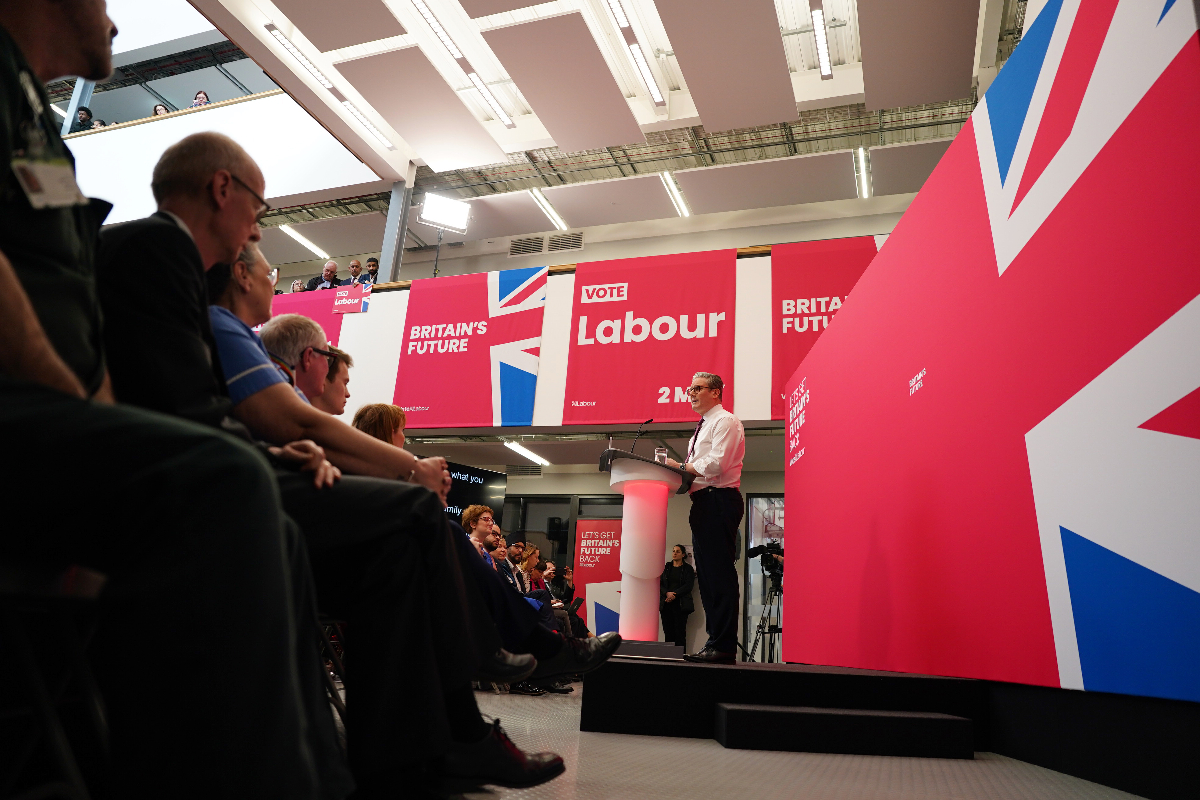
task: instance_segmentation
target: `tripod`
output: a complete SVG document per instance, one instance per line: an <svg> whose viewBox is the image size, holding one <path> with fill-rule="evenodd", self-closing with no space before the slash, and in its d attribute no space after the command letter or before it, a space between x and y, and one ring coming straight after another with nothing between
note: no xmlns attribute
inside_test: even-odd
<svg viewBox="0 0 1200 800"><path fill-rule="evenodd" d="M781 647L779 643L782 630L781 625L771 624L771 617L777 613L781 619L781 599L782 591L781 582L778 577L771 576L769 589L751 648L745 659L752 662L760 643L764 643L764 663L774 663L776 659L777 646L781 657Z"/></svg>

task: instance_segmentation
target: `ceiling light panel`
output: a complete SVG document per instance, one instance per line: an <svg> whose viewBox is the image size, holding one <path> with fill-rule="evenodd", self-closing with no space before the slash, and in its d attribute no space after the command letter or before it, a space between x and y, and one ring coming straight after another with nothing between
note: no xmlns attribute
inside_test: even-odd
<svg viewBox="0 0 1200 800"><path fill-rule="evenodd" d="M277 226L280 230L319 258L326 259L330 258L329 254L324 251L289 225L285 224Z"/></svg>
<svg viewBox="0 0 1200 800"><path fill-rule="evenodd" d="M481 44L478 27L465 17L462 7L455 3L444 2L431 4L428 0L409 0L411 7L423 22L444 53L450 56L466 78L481 110L489 117L498 121L506 128L513 129L516 124L501 98L464 52L463 47L473 45L479 59L485 62L492 60L486 46ZM458 82L448 76L448 81L453 85Z"/></svg>
<svg viewBox="0 0 1200 800"><path fill-rule="evenodd" d="M666 107L665 94L649 64L649 58L653 56L653 51L647 56L646 50L638 38L623 4L623 0L605 0L609 11L624 41L626 52L633 64L637 75L655 107Z"/></svg>
<svg viewBox="0 0 1200 800"><path fill-rule="evenodd" d="M778 20L790 71L794 73L812 70L820 71L818 33L812 15L819 11L826 33L826 61L831 66L861 62L858 44L857 0L775 0Z"/></svg>
<svg viewBox="0 0 1200 800"><path fill-rule="evenodd" d="M582 15L571 13L514 26L487 31L482 36L521 88L523 95L559 148L567 153L641 141L644 137L636 119L603 57ZM539 47L529 46L530 41L538 41Z"/></svg>
<svg viewBox="0 0 1200 800"><path fill-rule="evenodd" d="M297 63L313 78L322 86L327 89L333 88L333 84L310 59L301 52L282 32L277 26L272 23L265 26L270 35L276 40L291 57Z"/></svg>
<svg viewBox="0 0 1200 800"><path fill-rule="evenodd" d="M550 462L544 458L534 453L518 443L510 441L505 441L505 446L527 459L542 466L550 466Z"/></svg>
<svg viewBox="0 0 1200 800"><path fill-rule="evenodd" d="M817 55L817 63L823 79L832 79L832 65L830 57L826 25L823 10L814 8L811 12L811 17Z"/></svg>
<svg viewBox="0 0 1200 800"><path fill-rule="evenodd" d="M736 14L730 14L728 0L656 0L656 5L680 68L687 79L689 90L704 127L709 130L721 131L773 124L797 118L796 102L774 5L766 2L739 3Z"/></svg>
<svg viewBox="0 0 1200 800"><path fill-rule="evenodd" d="M562 215L580 228L673 218L677 213L659 175L652 174L612 180L563 185L542 190L546 197Z"/></svg>
<svg viewBox="0 0 1200 800"><path fill-rule="evenodd" d="M526 190L541 210L554 226L558 230L566 231L570 228L563 219L539 189L535 188Z"/></svg>
<svg viewBox="0 0 1200 800"><path fill-rule="evenodd" d="M310 0L272 0L275 6L321 53L404 34L406 30L382 0L339 0L335 3L314 2Z"/></svg>

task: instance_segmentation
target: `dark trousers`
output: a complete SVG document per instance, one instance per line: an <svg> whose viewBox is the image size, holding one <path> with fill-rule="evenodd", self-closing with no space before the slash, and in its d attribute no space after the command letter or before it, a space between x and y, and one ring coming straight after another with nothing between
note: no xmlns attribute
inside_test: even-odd
<svg viewBox="0 0 1200 800"><path fill-rule="evenodd" d="M331 488L315 490L310 473L276 472L285 510L302 528L312 560L320 611L346 621L347 737L349 759L357 782L365 790L403 775L405 769L445 753L452 742L443 698L448 693L468 691L480 658L501 646L475 582L463 579L467 567L438 497L420 486L389 480L346 475Z"/></svg>
<svg viewBox="0 0 1200 800"><path fill-rule="evenodd" d="M737 629L740 594L735 565L735 541L744 511L743 499L738 488L707 488L691 493L692 507L689 515L700 595L705 612L709 646L719 652L734 653L737 647Z"/></svg>
<svg viewBox="0 0 1200 800"><path fill-rule="evenodd" d="M91 650L112 731L112 767L105 792L115 797L236 798L312 798L336 795L320 792L312 735L323 720L330 725L328 704L305 708L314 692L304 686L296 655L299 645L292 584L304 571L291 562L298 542L281 513L275 481L265 460L252 448L214 430L138 409L91 403L0 377L0 430L3 434L0 480L12 497L0 535L0 556L84 565L109 577L98 604L99 627Z"/></svg>
<svg viewBox="0 0 1200 800"><path fill-rule="evenodd" d="M465 577L474 584L500 637L503 647L511 652L525 653L525 642L535 626L539 623L539 614L503 576L482 558L458 523L450 520L450 526Z"/></svg>
<svg viewBox="0 0 1200 800"><path fill-rule="evenodd" d="M661 604L660 610L665 640L680 646L686 646L686 631L687 619L691 612L681 610L680 602L677 600L670 603Z"/></svg>

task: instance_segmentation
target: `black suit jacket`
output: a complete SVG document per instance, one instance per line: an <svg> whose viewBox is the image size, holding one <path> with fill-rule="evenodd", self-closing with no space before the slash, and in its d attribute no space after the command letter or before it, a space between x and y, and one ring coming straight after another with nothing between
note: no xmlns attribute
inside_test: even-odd
<svg viewBox="0 0 1200 800"><path fill-rule="evenodd" d="M210 325L204 263L193 239L166 214L155 214L148 218L107 227L100 232L97 260L97 286L104 319L104 339L114 391L119 401L185 418L207 425L223 426L230 405Z"/></svg>
<svg viewBox="0 0 1200 800"><path fill-rule="evenodd" d="M314 291L318 289L318 284L323 282L324 279L320 274L310 279L305 285L305 291ZM331 287L325 287L328 288L332 288L342 284L336 277L332 282L331 280Z"/></svg>

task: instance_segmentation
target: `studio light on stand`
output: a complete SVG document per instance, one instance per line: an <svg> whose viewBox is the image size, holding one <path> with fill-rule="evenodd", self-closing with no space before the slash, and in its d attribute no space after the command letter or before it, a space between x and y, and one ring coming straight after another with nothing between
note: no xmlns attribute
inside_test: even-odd
<svg viewBox="0 0 1200 800"><path fill-rule="evenodd" d="M438 237L433 276L438 277L438 263L440 256L440 248L445 230L449 230L459 234L466 234L471 207L467 202L431 194L426 194L418 216L418 221L437 229Z"/></svg>

